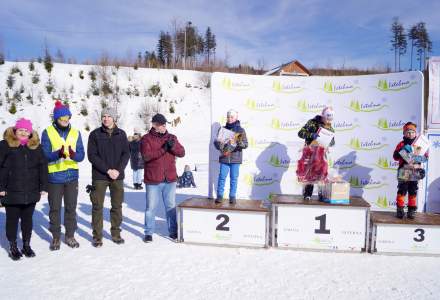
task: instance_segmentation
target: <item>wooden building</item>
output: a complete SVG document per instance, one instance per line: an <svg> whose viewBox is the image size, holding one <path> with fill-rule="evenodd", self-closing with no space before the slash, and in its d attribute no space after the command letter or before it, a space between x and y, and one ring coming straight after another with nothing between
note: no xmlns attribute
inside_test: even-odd
<svg viewBox="0 0 440 300"><path fill-rule="evenodd" d="M294 60L279 66L265 73L264 75L287 76L308 76L312 75L311 72L298 61Z"/></svg>

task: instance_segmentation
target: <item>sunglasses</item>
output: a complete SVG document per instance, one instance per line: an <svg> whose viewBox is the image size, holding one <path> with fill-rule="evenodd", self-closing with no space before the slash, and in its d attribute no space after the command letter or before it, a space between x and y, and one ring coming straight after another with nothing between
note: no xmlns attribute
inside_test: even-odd
<svg viewBox="0 0 440 300"><path fill-rule="evenodd" d="M63 116L58 119L61 121L68 122L70 119L70 117L68 116Z"/></svg>

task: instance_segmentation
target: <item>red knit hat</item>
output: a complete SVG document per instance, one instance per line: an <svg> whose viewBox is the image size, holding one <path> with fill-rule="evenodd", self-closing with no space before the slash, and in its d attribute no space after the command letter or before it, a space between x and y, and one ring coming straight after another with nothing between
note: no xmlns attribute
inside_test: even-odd
<svg viewBox="0 0 440 300"><path fill-rule="evenodd" d="M416 132L417 125L411 122L407 122L403 127L403 133L408 132L406 131L412 130L412 131Z"/></svg>

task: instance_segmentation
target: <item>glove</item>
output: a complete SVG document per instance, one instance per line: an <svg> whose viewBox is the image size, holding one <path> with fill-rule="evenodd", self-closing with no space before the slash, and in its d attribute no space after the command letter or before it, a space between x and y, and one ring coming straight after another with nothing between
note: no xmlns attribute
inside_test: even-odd
<svg viewBox="0 0 440 300"><path fill-rule="evenodd" d="M319 134L317 133L313 133L312 135L312 139L315 140L319 137Z"/></svg>
<svg viewBox="0 0 440 300"><path fill-rule="evenodd" d="M76 157L76 152L72 150L74 149L71 148L71 146L69 146L69 157L72 159L74 159L75 155Z"/></svg>
<svg viewBox="0 0 440 300"><path fill-rule="evenodd" d="M169 152L167 151L171 150L175 143L175 141L174 140L170 138L171 139L169 139L163 144L162 148L166 151Z"/></svg>
<svg viewBox="0 0 440 300"><path fill-rule="evenodd" d="M63 158L66 159L67 157L65 153L64 152L64 145L63 145L58 152L58 153L59 158Z"/></svg>
<svg viewBox="0 0 440 300"><path fill-rule="evenodd" d="M406 145L403 147L403 151L404 150L409 153L412 153L412 147L410 145Z"/></svg>

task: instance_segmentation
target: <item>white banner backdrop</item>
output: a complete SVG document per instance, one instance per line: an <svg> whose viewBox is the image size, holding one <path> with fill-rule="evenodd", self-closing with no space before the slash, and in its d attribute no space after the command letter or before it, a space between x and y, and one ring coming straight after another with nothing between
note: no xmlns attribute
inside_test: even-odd
<svg viewBox="0 0 440 300"><path fill-rule="evenodd" d="M428 112L428 116L427 125L428 129L440 129L440 57L432 57L429 61L429 91Z"/></svg>
<svg viewBox="0 0 440 300"><path fill-rule="evenodd" d="M440 130L428 130L428 139L430 140L431 146L429 152L429 159L427 164L426 189L426 211L431 212L440 213L440 167Z"/></svg>
<svg viewBox="0 0 440 300"><path fill-rule="evenodd" d="M213 73L211 80L211 118L212 122L210 154L209 196L215 196L219 166L218 161L219 153L212 144L219 127L225 124L227 110L231 108L238 110L242 127L246 130L249 146L244 152L244 160L240 172L237 196L241 198L266 199L273 193L300 194L303 188L296 180L296 164L300 156L304 141L297 136L298 130L310 119L319 114L325 106L330 105L336 110L334 124L336 145L330 150L329 163L333 172L338 172L343 178L351 183L350 195L361 196L371 204L373 210L394 208L397 188L396 170L397 164L392 157L395 147L402 139L402 127L408 120L416 123L422 132L423 74L417 71L399 73L362 76L324 77L317 76L303 77L258 76L222 73ZM227 198L229 181L224 189ZM419 198L419 207L423 207L423 199Z"/></svg>

